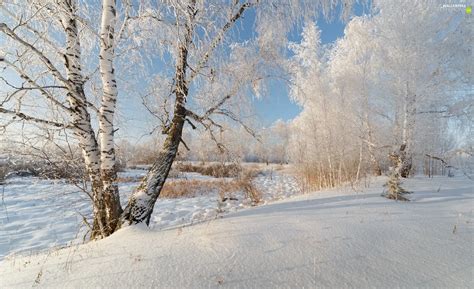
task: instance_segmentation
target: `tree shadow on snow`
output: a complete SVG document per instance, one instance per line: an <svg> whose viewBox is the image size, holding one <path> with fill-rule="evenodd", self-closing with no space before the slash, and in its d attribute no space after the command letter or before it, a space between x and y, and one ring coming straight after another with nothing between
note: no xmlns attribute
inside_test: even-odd
<svg viewBox="0 0 474 289"><path fill-rule="evenodd" d="M358 207L368 209L379 208L382 206L410 206L425 205L439 203L443 203L462 200L470 202L474 201L474 191L472 187L463 188L434 190L425 190L421 191L411 190L414 192L410 196L410 202L399 202L387 199L381 196L382 190L378 193L356 194L352 195L328 197L317 198L305 200L291 201L270 204L246 210L236 212L225 216L226 219L250 216L277 214L281 212L286 212L290 211L301 212L311 210L323 210L343 208L348 208Z"/></svg>

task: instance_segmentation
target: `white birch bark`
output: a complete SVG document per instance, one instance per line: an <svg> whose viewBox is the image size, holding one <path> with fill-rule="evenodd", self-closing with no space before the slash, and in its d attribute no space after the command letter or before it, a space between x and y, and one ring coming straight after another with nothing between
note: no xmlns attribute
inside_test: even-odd
<svg viewBox="0 0 474 289"><path fill-rule="evenodd" d="M115 167L116 158L115 158L114 135L114 115L118 93L117 89L114 69L113 65L114 53L114 38L116 19L116 0L102 0L102 16L100 30L100 43L99 66L102 84L103 92L99 114L99 131L100 155L101 175L106 208L107 219L110 223L111 229L114 230L121 212L120 202L118 188L116 182L117 175Z"/></svg>
<svg viewBox="0 0 474 289"><path fill-rule="evenodd" d="M375 146L373 134L373 129L371 124L369 111L370 109L369 99L368 92L366 86L366 70L364 67L363 75L364 73L363 86L364 110L364 123L366 134L366 141L371 163L372 169L373 174L377 176L381 176L381 169L375 154Z"/></svg>
<svg viewBox="0 0 474 289"><path fill-rule="evenodd" d="M408 81L406 84L406 92L404 100L404 111L402 127L402 142L399 153L401 158L399 171L401 177L406 178L408 177L412 169L412 161L414 134L416 115L416 95L410 91Z"/></svg>
<svg viewBox="0 0 474 289"><path fill-rule="evenodd" d="M86 168L91 184L92 188L94 220L94 231L91 236L106 236L106 223L103 214L104 210L103 199L100 176L100 158L99 147L91 124L90 115L87 109L87 101L84 93L83 82L84 84L81 68L81 54L79 38L75 13L77 4L75 0L62 0L60 3L62 10L61 20L66 34L66 43L65 64L67 76L67 80L73 88L67 92L68 101L70 105L73 130L78 139L82 152Z"/></svg>

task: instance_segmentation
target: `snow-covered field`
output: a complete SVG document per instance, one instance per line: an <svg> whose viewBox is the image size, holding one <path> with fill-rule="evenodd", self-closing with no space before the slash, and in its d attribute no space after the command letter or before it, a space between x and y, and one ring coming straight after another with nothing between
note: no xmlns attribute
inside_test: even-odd
<svg viewBox="0 0 474 289"><path fill-rule="evenodd" d="M474 191L474 182L465 178L428 178L418 177L405 181L405 188L414 191L411 202L397 202L381 198L383 178L375 179L369 188L354 190L350 188L331 190L296 196L257 207L242 210L192 226L181 226L171 229L161 230L142 227L128 227L104 240L31 255L6 257L0 264L0 282L2 288L50 287L61 288L248 288L474 288ZM21 218L21 210L14 218ZM32 218L28 222L38 222Z"/></svg>
<svg viewBox="0 0 474 289"><path fill-rule="evenodd" d="M3 196L0 202L0 260L6 255L20 252L24 254L53 247L82 243L87 228L82 217L91 215L91 204L88 196L76 186L60 180L45 180L31 177L7 179L5 186L0 186L0 192ZM198 196L191 198L161 199L156 203L150 226L154 229L163 229L179 225L192 223L215 218L230 211L249 206L249 202L240 194L237 201L229 201L219 204L219 197L217 193L209 193L203 192L202 196ZM281 175L273 176L260 176L256 178L255 183L262 192L264 202L282 198L299 193L297 182L292 177ZM120 183L121 198L124 206L130 193L137 184L136 182ZM129 170L118 174L122 178L133 178L138 179L145 174L146 170ZM194 173L181 173L180 178L203 180L211 180L215 178Z"/></svg>

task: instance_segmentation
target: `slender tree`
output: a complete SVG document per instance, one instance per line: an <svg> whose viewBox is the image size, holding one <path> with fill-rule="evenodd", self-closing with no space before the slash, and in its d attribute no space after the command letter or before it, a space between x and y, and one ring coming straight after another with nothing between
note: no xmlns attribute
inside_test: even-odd
<svg viewBox="0 0 474 289"><path fill-rule="evenodd" d="M2 94L0 110L5 126L12 128L21 123L32 123L54 134L72 131L81 150L91 188L93 215L92 238L107 237L123 225L150 221L153 208L178 152L180 144L187 147L183 138L184 125L204 129L220 147L217 134L223 131L222 119L227 118L241 126L251 135L255 134L247 124L239 105L250 95L260 95L264 90L264 81L279 75L286 52L285 48L287 33L304 18L312 17L321 10L327 15L337 1L303 1L289 2L285 0L261 1L206 1L202 0L151 2L144 2L137 5L127 2L120 5L123 17L118 25L117 5L114 0L102 0L102 9L74 0L44 1L2 1L1 10L6 20L0 24L1 39L8 39L8 45L2 46L1 64L10 76L1 78L7 88ZM138 60L134 65L141 65L143 59L161 57L164 69L158 74L150 73L153 80L154 95L165 113L158 117L165 140L157 152L155 161L147 175L132 194L125 209L122 212L116 181L115 133L114 118L118 93L114 60L121 40L130 45L130 49L121 49L122 54ZM249 9L255 12L255 32L250 39L240 39L238 23ZM352 6L352 1L343 1L346 17ZM101 81L100 89L95 89L95 81ZM99 92L99 100L93 98ZM42 108L31 109L35 105Z"/></svg>
<svg viewBox="0 0 474 289"><path fill-rule="evenodd" d="M222 126L215 119L221 117L227 117L242 125L250 134L254 133L228 105L235 99L241 99L244 93L259 87L263 80L270 78L277 68L278 60L283 55L286 36L293 24L308 16L313 16L315 10L320 8L327 12L331 7L332 1L299 1L295 2L279 1L233 1L229 3L212 4L207 1L169 1L169 7L148 7L147 11L154 11L149 16L161 31L163 39L157 38L162 45L155 45L174 55L174 76L171 82L174 105L169 117L164 117L163 130L166 138L151 169L131 196L122 216L122 223L129 224L144 222L149 223L153 208L177 154L179 145L183 142L183 128L187 122L194 129L196 123L209 132L211 139L216 140L214 129L221 130ZM227 36L233 31L236 24L250 8L256 12L256 38L231 44L230 51L221 48ZM195 109L187 105L192 90L196 84L200 84L195 97L200 103ZM347 12L351 10L352 1L346 1Z"/></svg>
<svg viewBox="0 0 474 289"><path fill-rule="evenodd" d="M100 43L99 66L102 84L102 96L99 114L99 128L100 150L101 177L104 193L104 199L106 210L106 219L111 231L115 230L122 211L119 193L116 181L117 177L115 149L114 134L114 115L118 94L114 67L113 63L114 57L116 14L116 0L102 0L102 12L100 30Z"/></svg>
<svg viewBox="0 0 474 289"><path fill-rule="evenodd" d="M6 92L0 109L4 114L11 115L18 121L33 123L45 126L72 130L81 149L87 175L91 184L91 196L93 207L93 226L91 234L92 238L109 236L115 229L121 209L118 193L116 188L114 167L115 163L113 135L113 117L116 94L116 86L113 74L112 60L113 56L113 32L115 9L113 1L105 1L99 39L101 45L100 58L100 67L104 88L104 96L100 109L96 109L86 95L85 85L87 78L84 72L84 62L81 43L94 35L80 34L80 29L93 29L85 26L86 19L82 18L76 0L63 0L55 2L44 1L25 3L3 3L1 7L3 13L8 16L12 26L1 22L1 31L14 45L5 48L5 55L2 62L9 71L13 72L11 78L1 78L11 89ZM95 110L100 120L100 142L97 140L89 110ZM44 102L50 110L55 120L48 119L46 111L41 109L33 110L27 108L31 105L41 106ZM12 10L15 5L22 7L19 14L14 14ZM65 44L61 46L59 36L64 34ZM22 81L20 88L12 83L16 81ZM61 94L65 92L65 99Z"/></svg>
<svg viewBox="0 0 474 289"><path fill-rule="evenodd" d="M421 1L397 3L383 1L374 3L373 14L354 18L346 26L344 37L334 44L321 47L317 31L310 23L303 31L301 43L289 45L295 51L289 67L292 75L291 95L302 108L300 115L293 121L291 153L295 162L302 164L304 175L315 183L315 187L333 186L335 182L354 181L366 173L378 175L392 164L396 166L392 171L399 177L408 177L421 162L426 153L436 151L440 156L449 151L452 138L448 132L453 123L462 122L472 109L470 93L466 89L466 79L470 77L462 62L470 52L469 44L465 40L473 34L469 26L471 19L458 10L443 10L440 6L434 9L431 3ZM343 175L347 178L337 177Z"/></svg>

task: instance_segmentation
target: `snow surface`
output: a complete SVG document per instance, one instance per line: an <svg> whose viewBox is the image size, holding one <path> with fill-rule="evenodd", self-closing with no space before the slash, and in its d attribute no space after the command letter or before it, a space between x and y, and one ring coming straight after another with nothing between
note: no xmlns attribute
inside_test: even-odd
<svg viewBox="0 0 474 289"><path fill-rule="evenodd" d="M430 179L418 177L405 181L405 188L414 191L411 202L397 202L380 197L383 179L376 179L369 188L354 190L350 188L332 190L294 197L254 208L242 210L192 226L181 226L161 231L140 226L128 227L103 240L22 257L10 256L0 263L0 288L48 287L52 288L264 288L474 288L473 224L474 192L473 182L465 178L438 178Z"/></svg>
<svg viewBox="0 0 474 289"><path fill-rule="evenodd" d="M8 179L4 185L0 187L0 193L2 193L2 200L0 204L0 261L4 255L24 250L37 250L66 244L73 239L78 239L83 215L87 216L90 212L90 202L87 195L80 192L76 186L60 181L43 180L31 177Z"/></svg>
<svg viewBox="0 0 474 289"><path fill-rule="evenodd" d="M83 243L83 238L87 231L87 227L83 221L83 216L89 217L91 213L91 204L88 196L76 186L61 180L46 180L30 177L7 179L6 185L0 187L3 198L0 202L0 260L7 255L17 253L24 253L60 246ZM192 223L215 218L225 213L252 205L250 201L244 198L243 193L234 195L238 200L218 204L219 197L217 192L210 193L204 192L199 196L191 198L167 199L159 199L155 205L150 227L154 229L163 229L179 225ZM298 185L293 177L282 175L263 176L256 177L255 184L262 192L264 202L282 198L299 193ZM119 183L122 203L124 207L132 190L137 186L137 182ZM119 177L136 179L137 181L146 174L146 170L130 170L119 173ZM211 180L215 178L194 173L179 173L179 179L188 179Z"/></svg>

